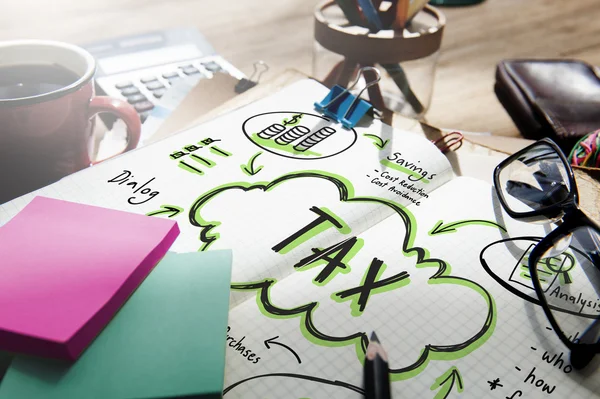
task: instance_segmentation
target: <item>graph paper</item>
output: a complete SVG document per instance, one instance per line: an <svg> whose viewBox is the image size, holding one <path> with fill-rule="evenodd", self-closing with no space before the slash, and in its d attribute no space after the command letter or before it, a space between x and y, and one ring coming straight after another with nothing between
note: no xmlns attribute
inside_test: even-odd
<svg viewBox="0 0 600 399"><path fill-rule="evenodd" d="M0 226L10 219L37 194L176 220L182 233L170 250L180 252L233 248L233 265L224 392L224 398L360 398L362 394L362 362L371 331L376 331L388 353L394 397L438 398L598 397L597 358L584 374L572 370L568 352L558 339L535 301L531 282L521 275L526 253L551 227L518 223L501 211L490 185L470 178L454 178L449 162L426 138L392 129L378 121L368 120L349 130L317 114L312 105L328 92L315 81L305 80L228 115L68 177L59 182L0 206Z"/></svg>

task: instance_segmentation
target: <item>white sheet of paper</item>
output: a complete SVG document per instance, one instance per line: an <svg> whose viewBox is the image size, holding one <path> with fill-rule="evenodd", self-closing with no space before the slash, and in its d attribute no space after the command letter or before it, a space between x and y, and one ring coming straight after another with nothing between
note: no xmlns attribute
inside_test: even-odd
<svg viewBox="0 0 600 399"><path fill-rule="evenodd" d="M568 367L568 352L549 327L541 308L528 299L535 295L527 278L522 275L524 257L535 240L526 237L543 237L549 228L515 222L500 210L489 184L470 178L453 178L447 159L425 138L368 120L351 131L320 117L312 105L324 97L328 89L308 79L228 115L84 171L0 207L0 226L17 213L34 195L38 194L178 220L181 234L171 250L182 251L233 248L233 280L224 398L362 398L362 364L367 336L375 329L390 357L394 397L548 397L597 397L600 386L597 370L600 357L589 366L592 371L582 376Z"/></svg>

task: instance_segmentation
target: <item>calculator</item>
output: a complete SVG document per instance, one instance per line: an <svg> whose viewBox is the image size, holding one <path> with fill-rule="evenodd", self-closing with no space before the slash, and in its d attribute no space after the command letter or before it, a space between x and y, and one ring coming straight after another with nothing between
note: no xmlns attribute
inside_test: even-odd
<svg viewBox="0 0 600 399"><path fill-rule="evenodd" d="M143 123L157 102L165 93L168 88L178 80L188 76L211 79L214 73L227 73L238 79L244 78L244 74L218 54L204 36L196 28L177 28L167 30L122 37L82 46L94 56L97 62L97 68L95 77L96 87L99 94L126 100L136 109ZM103 115L104 122L112 126L111 118Z"/></svg>

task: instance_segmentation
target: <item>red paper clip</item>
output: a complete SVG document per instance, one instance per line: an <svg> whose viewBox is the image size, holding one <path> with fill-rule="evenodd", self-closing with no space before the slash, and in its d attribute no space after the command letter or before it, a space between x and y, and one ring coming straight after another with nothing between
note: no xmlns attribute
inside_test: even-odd
<svg viewBox="0 0 600 399"><path fill-rule="evenodd" d="M450 133L437 139L432 141L439 149L442 153L446 153L450 151L455 151L459 149L462 145L464 137L462 133L455 131Z"/></svg>

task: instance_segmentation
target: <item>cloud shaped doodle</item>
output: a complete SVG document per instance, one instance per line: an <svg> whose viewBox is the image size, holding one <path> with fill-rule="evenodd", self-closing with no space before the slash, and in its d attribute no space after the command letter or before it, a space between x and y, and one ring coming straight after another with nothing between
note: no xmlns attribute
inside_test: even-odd
<svg viewBox="0 0 600 399"><path fill-rule="evenodd" d="M452 360L463 357L482 345L492 335L496 320L496 308L492 297L481 285L466 278L452 275L451 267L445 260L430 257L427 249L415 245L416 219L408 210L394 202L381 198L356 196L352 184L342 177L319 171L302 171L283 175L269 182L249 183L240 182L222 185L202 195L194 202L189 211L189 222L200 229L201 250L205 250L222 238L219 229L222 225L215 212L226 210L217 199L234 193L245 195L260 193L266 197L290 183L311 179L311 185L326 184L336 190L338 202L355 206L376 206L385 208L392 216L357 237L350 236L331 246L312 249L313 254L304 254L301 262L294 261L297 272L286 279L264 278L258 281L232 283L232 289L255 293L258 305L262 313L271 318L298 318L303 336L314 344L331 347L354 346L358 362L362 361L368 344L366 326L361 320L362 315L387 312L383 320L400 319L411 322L403 325L409 334L402 341L413 347L397 349L412 352L413 357L389 355L391 359L402 359L390 364L392 380L406 379L415 376L425 369L431 360ZM278 289L287 285L297 285L297 276L304 274L314 283L303 285L308 291L299 296L288 295L290 287ZM344 311L345 323L331 325L328 318L330 307L341 305L351 308ZM434 316L441 313L460 321L461 331L446 329L446 322ZM462 298L477 309L467 316L461 307L453 306L451 298ZM431 308L431 312L403 313L417 296L422 307ZM368 248L390 248L383 256L372 257ZM334 257L343 265L334 272L326 273L327 268L332 266ZM349 235L349 230L340 222L339 230ZM388 230L384 237L376 231L381 227ZM306 300L318 296L329 301ZM325 288L329 295L318 294ZM431 327L423 330L425 322ZM382 328L389 324L384 321Z"/></svg>

